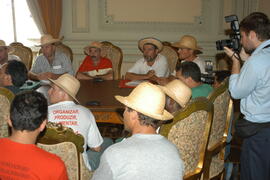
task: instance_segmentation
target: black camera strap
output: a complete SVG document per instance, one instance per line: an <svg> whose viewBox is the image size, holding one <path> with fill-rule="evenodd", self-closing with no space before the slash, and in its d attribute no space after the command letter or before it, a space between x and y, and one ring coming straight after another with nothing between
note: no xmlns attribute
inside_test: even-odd
<svg viewBox="0 0 270 180"><path fill-rule="evenodd" d="M270 44L269 44L262 49L264 49L270 47Z"/></svg>

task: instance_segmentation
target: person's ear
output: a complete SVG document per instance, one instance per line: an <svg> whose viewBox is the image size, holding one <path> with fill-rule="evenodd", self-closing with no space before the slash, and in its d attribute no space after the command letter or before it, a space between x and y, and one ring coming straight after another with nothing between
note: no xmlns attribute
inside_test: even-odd
<svg viewBox="0 0 270 180"><path fill-rule="evenodd" d="M12 122L10 118L11 117L8 117L7 122L9 126L9 127L13 127Z"/></svg>
<svg viewBox="0 0 270 180"><path fill-rule="evenodd" d="M186 79L187 83L190 83L194 81L192 78L193 77L187 77Z"/></svg>
<svg viewBox="0 0 270 180"><path fill-rule="evenodd" d="M248 36L251 40L258 39L256 32L251 30L248 35Z"/></svg>
<svg viewBox="0 0 270 180"><path fill-rule="evenodd" d="M5 77L8 82L12 83L12 79L11 75L7 74L6 73Z"/></svg>
<svg viewBox="0 0 270 180"><path fill-rule="evenodd" d="M39 132L42 132L45 128L47 123L47 119L45 119L41 124L39 127Z"/></svg>
<svg viewBox="0 0 270 180"><path fill-rule="evenodd" d="M138 119L138 113L134 110L132 111L130 111L130 119L133 121Z"/></svg>

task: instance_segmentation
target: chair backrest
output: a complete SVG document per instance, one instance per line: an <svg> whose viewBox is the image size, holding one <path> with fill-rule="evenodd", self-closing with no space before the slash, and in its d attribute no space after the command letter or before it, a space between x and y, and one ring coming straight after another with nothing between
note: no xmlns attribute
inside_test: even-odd
<svg viewBox="0 0 270 180"><path fill-rule="evenodd" d="M176 50L177 49L175 49L169 44L167 43L169 42L165 42L164 44L163 42L163 50L159 53L166 57L169 65L170 71L171 72L173 72L175 69L178 59L178 54Z"/></svg>
<svg viewBox="0 0 270 180"><path fill-rule="evenodd" d="M208 97L209 101L214 104L214 113L212 126L207 151L207 159L205 165L204 175L204 179L208 179L218 175L223 172L224 166L224 155L223 151L226 144L227 135L228 135L229 126L231 119L232 109L233 105L228 89L228 78L222 82L221 86L215 89L210 93Z"/></svg>
<svg viewBox="0 0 270 180"><path fill-rule="evenodd" d="M213 147L220 142L223 138L224 133L228 128L228 122L226 123L228 108L229 108L230 96L228 89L228 79L225 79L219 87L215 89L209 94L207 98L214 104L214 113L212 126L210 136L208 147L208 149L212 148Z"/></svg>
<svg viewBox="0 0 270 180"><path fill-rule="evenodd" d="M79 163L80 161L80 180L87 180L91 179L92 175L93 175L93 171L89 171L89 170L86 166L84 162L82 154L81 153L79 159L80 159Z"/></svg>
<svg viewBox="0 0 270 180"><path fill-rule="evenodd" d="M21 43L17 42L14 42L9 45L14 48L14 52L10 53L17 56L18 56L26 66L28 70L30 70L32 65L33 54L31 49L30 48L25 46Z"/></svg>
<svg viewBox="0 0 270 180"><path fill-rule="evenodd" d="M5 88L1 87L0 88L0 138L3 137L8 137L9 135L9 131L7 121L7 119L9 116L10 105L14 97L14 94L9 90Z"/></svg>
<svg viewBox="0 0 270 180"><path fill-rule="evenodd" d="M70 58L71 62L73 62L73 53L72 49L68 46L64 44L61 42L59 43L57 43L56 46L56 50L63 53L68 57ZM42 53L41 49L40 49L38 54L41 55Z"/></svg>
<svg viewBox="0 0 270 180"><path fill-rule="evenodd" d="M202 97L193 99L187 104L185 108L179 110L176 114L172 122L168 124L163 125L160 130L160 134L164 135L169 140L176 145L182 158L184 162L185 168L185 174L184 179L199 179L201 175L203 168L205 153L208 143L210 131L213 115L213 104L209 102L206 98Z"/></svg>
<svg viewBox="0 0 270 180"><path fill-rule="evenodd" d="M110 59L112 62L113 67L114 79L116 79L116 80L121 78L121 68L123 56L122 50L118 47L109 42L105 41L102 42L101 52L101 56Z"/></svg>
<svg viewBox="0 0 270 180"><path fill-rule="evenodd" d="M81 154L84 150L83 146L84 144L84 140L83 136L79 134L75 134L73 130L71 128L65 127L60 124L49 122L48 122L46 126L46 130L44 135L37 139L38 146L46 150L59 156L64 162L66 166L69 179L79 179L80 175L80 163L81 165L80 158Z"/></svg>
<svg viewBox="0 0 270 180"><path fill-rule="evenodd" d="M77 150L75 144L71 142L61 142L63 143L53 144L47 144L37 143L37 146L43 149L48 152L55 154L62 159L66 167L69 180L70 179L79 180L79 162Z"/></svg>

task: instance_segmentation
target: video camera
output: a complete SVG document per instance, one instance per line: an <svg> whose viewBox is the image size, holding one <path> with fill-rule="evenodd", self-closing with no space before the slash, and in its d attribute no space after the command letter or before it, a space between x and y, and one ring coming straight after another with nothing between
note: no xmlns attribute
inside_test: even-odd
<svg viewBox="0 0 270 180"><path fill-rule="evenodd" d="M240 35L239 24L238 19L236 15L232 15L228 16L225 16L225 20L228 24L229 21L231 24L231 28L233 32L233 33L230 34L230 39L228 39L220 40L216 41L216 49L219 50L223 50L225 46L229 48L231 48L235 51L239 53L241 49L240 39Z"/></svg>

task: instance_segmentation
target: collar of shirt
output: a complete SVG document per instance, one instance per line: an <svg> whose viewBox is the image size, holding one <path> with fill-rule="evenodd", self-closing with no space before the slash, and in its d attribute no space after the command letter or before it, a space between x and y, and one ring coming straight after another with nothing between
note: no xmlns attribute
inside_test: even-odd
<svg viewBox="0 0 270 180"><path fill-rule="evenodd" d="M61 101L63 102L59 102L51 105L48 107L52 107L60 105L74 105L76 104L72 101Z"/></svg>
<svg viewBox="0 0 270 180"><path fill-rule="evenodd" d="M159 60L160 56L160 54L158 54L155 59L154 61L155 61ZM148 63L147 62L143 56L144 60L144 63Z"/></svg>
<svg viewBox="0 0 270 180"><path fill-rule="evenodd" d="M252 54L253 56L255 54L269 44L270 44L270 39L268 40L267 40L261 43L255 50Z"/></svg>

